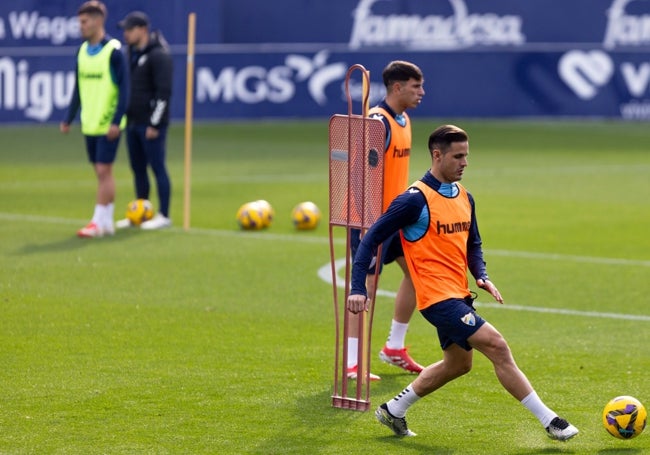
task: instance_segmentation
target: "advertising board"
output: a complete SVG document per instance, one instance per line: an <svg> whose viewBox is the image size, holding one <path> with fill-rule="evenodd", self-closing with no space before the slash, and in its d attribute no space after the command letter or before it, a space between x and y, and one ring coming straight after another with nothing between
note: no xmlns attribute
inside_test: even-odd
<svg viewBox="0 0 650 455"><path fill-rule="evenodd" d="M175 73L171 117L179 121L184 115L187 14L197 12L194 109L196 119L323 118L346 109L343 81L347 67L358 62L371 70L372 103L384 96L380 70L391 60L402 59L419 64L425 75L425 100L414 115L444 117L600 117L639 120L650 118L650 0L567 0L559 10L557 0L516 1L442 0L331 0L327 2L242 0L191 1L171 0L139 0L131 2L105 1L109 11L106 32L121 39L116 23L133 9L147 12L154 28L162 30L174 55ZM76 12L81 2L37 0L6 0L0 4L0 122L57 122L62 118L73 89L75 54L81 42Z"/></svg>

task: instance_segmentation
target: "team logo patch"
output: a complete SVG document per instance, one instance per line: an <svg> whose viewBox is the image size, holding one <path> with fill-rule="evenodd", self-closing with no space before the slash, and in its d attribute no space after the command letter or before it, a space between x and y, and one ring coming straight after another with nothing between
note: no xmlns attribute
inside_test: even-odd
<svg viewBox="0 0 650 455"><path fill-rule="evenodd" d="M469 326L474 326L476 322L475 317L473 313L469 313L467 314L461 318L461 321L465 324Z"/></svg>

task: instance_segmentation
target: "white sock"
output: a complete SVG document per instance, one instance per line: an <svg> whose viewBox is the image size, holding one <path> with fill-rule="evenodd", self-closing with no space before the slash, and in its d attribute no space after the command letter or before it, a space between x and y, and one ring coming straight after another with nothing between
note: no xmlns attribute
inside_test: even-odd
<svg viewBox="0 0 650 455"><path fill-rule="evenodd" d="M386 346L390 349L403 349L405 345L405 338L409 323L402 323L398 322L393 319L391 323L391 327L387 341Z"/></svg>
<svg viewBox="0 0 650 455"><path fill-rule="evenodd" d="M112 226L113 220L113 204L104 205L98 204L95 207L95 211L93 217L93 222L102 228L106 228Z"/></svg>
<svg viewBox="0 0 650 455"><path fill-rule="evenodd" d="M99 204L96 204L94 208L94 212L91 221L97 225L101 227L103 208L103 206Z"/></svg>
<svg viewBox="0 0 650 455"><path fill-rule="evenodd" d="M347 360L347 368L350 368L356 366L358 362L358 338L352 337L348 337L347 354L348 355Z"/></svg>
<svg viewBox="0 0 650 455"><path fill-rule="evenodd" d="M400 418L404 417L409 407L421 398L413 391L412 382L399 394L387 403L388 411L395 417Z"/></svg>
<svg viewBox="0 0 650 455"><path fill-rule="evenodd" d="M110 203L106 206L107 210L107 220L106 220L109 226L113 226L114 216L114 203Z"/></svg>
<svg viewBox="0 0 650 455"><path fill-rule="evenodd" d="M544 428L548 427L550 423L558 414L555 413L544 404L535 391L533 391L520 402L531 412L536 416Z"/></svg>

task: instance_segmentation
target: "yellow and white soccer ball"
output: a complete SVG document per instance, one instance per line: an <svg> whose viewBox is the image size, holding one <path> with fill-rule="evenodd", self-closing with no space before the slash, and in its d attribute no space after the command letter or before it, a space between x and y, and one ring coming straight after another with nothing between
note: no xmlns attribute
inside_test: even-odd
<svg viewBox="0 0 650 455"><path fill-rule="evenodd" d="M604 408L602 416L603 420L603 424L608 433L617 438L622 439L630 439L635 437L642 433L646 425L647 417L647 411L641 402L635 398L630 396L619 396L609 401Z"/></svg>
<svg viewBox="0 0 650 455"><path fill-rule="evenodd" d="M269 226L272 220L272 216L270 204L266 205L262 204L258 201L244 203L238 210L236 216L237 222L241 229L248 230L258 230Z"/></svg>
<svg viewBox="0 0 650 455"><path fill-rule="evenodd" d="M153 204L149 200L143 199L137 199L128 203L125 217L130 221L132 225L139 226L142 222L147 221L153 218L154 214Z"/></svg>
<svg viewBox="0 0 650 455"><path fill-rule="evenodd" d="M306 202L302 202L298 204L293 208L291 216L295 228L301 230L308 230L315 229L318 225L321 219L321 213L318 207L312 202L308 201Z"/></svg>
<svg viewBox="0 0 650 455"><path fill-rule="evenodd" d="M275 216L275 212L273 208L269 202L265 200L261 199L254 202L256 204L257 204L262 211L263 215L263 227L269 227L272 223Z"/></svg>

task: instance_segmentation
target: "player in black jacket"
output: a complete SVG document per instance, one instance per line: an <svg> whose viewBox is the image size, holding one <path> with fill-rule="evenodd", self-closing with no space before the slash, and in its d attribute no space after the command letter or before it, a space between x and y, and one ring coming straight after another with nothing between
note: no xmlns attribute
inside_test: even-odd
<svg viewBox="0 0 650 455"><path fill-rule="evenodd" d="M141 229L158 229L172 225L169 210L171 190L171 182L165 165L166 149L166 137L169 120L169 106L172 89L172 81L173 65L168 46L160 31L149 32L150 21L145 13L135 11L127 15L118 25L124 32L124 38L128 48L127 53L130 69L131 92L127 110L127 140L130 162L134 177L136 198L149 199L150 186L147 168L151 167L156 179L159 201L159 211L152 219L141 224ZM130 226L129 220L125 219L117 222L117 228Z"/></svg>

